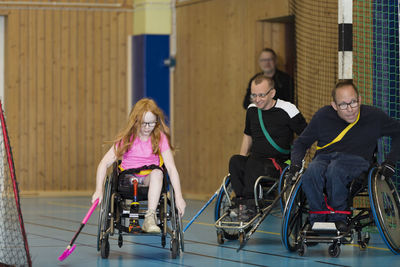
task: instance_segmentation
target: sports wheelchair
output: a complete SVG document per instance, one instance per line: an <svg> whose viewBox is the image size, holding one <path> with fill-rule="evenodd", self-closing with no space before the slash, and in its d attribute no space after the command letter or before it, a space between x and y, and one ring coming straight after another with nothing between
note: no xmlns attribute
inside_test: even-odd
<svg viewBox="0 0 400 267"><path fill-rule="evenodd" d="M139 205L138 209L132 210L129 200L134 200L134 190L133 186L126 187L121 182L127 174L134 174L146 169L153 169L158 168L162 170L164 174L163 183L160 199L157 208L157 217L158 225L161 230L161 245L165 248L167 233L170 237L170 243L171 257L175 259L180 254L180 250L184 251L184 239L182 229L182 223L175 204L175 200L174 191L164 168L153 165L149 166L144 166L138 169L131 169L120 172L119 168L119 162L115 162L113 166L113 172L105 179L103 199L101 204L98 222L97 245L97 251L101 251L101 258L108 258L110 250L109 237L114 235L117 230L118 236L118 246L122 248L124 235L156 235L153 233L146 233L141 230L140 226L134 229L133 231L129 229L129 221L133 219L138 221L143 219L147 209L147 203L144 205ZM137 187L136 201L143 201L147 199L147 195L148 187Z"/></svg>
<svg viewBox="0 0 400 267"><path fill-rule="evenodd" d="M225 176L219 191L214 211L215 215L215 226L217 229L217 241L220 245L224 243L224 239L231 240L235 240L239 239L240 246L238 250L242 248L249 239L251 235L255 232L262 222L271 212L276 213L276 212L281 213L285 204L288 192L290 191L285 184L285 180L282 175L283 171L278 179L267 176L260 176L256 181L254 187L254 202L256 210L256 214L247 221L240 221L230 215L233 202L234 194L229 175ZM280 210L278 211L273 208L280 202ZM288 168L287 166L284 170Z"/></svg>
<svg viewBox="0 0 400 267"><path fill-rule="evenodd" d="M395 254L400 254L400 200L399 195L391 179L382 179L377 166L375 164L368 172L353 180L349 185L349 209L350 213L349 217L347 230L343 232L337 229L334 223L315 223L312 230L308 219L309 211L307 200L301 187L302 182L300 174L290 192L284 212L281 235L282 241L285 247L290 251L297 251L300 256L305 255L309 246L315 245L319 243L326 243L330 244L328 250L330 257L337 257L341 254L340 245L352 243L356 233L357 235L357 240L360 250L366 249L370 239L369 232L363 232L363 229L368 226L376 226L382 238L390 250ZM355 199L365 198L369 199L369 205L355 205Z"/></svg>

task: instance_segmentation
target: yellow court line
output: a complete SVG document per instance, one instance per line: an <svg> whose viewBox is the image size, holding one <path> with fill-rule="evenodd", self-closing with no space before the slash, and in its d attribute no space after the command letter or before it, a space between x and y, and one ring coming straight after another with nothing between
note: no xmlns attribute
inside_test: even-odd
<svg viewBox="0 0 400 267"><path fill-rule="evenodd" d="M374 249L379 250L390 251L390 250L386 248L381 248L372 246L368 246L367 244L367 249ZM344 244L347 246L359 247L359 245L357 244Z"/></svg>

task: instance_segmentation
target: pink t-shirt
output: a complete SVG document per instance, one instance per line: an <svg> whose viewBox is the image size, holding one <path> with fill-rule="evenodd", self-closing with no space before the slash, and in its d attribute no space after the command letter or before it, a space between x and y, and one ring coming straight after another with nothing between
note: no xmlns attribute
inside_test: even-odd
<svg viewBox="0 0 400 267"><path fill-rule="evenodd" d="M128 149L123 156L121 166L124 170L128 169L137 168L147 165L159 165L160 161L158 154L153 154L151 140L151 138L148 138L147 141L143 141L138 137L136 137L130 149ZM164 152L170 148L165 134L161 132L160 136L160 140L159 144L160 152Z"/></svg>

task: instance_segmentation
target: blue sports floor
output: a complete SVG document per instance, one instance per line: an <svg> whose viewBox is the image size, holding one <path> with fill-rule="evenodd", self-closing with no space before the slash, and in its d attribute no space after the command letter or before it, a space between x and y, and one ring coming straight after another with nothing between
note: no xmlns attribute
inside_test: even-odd
<svg viewBox="0 0 400 267"><path fill-rule="evenodd" d="M309 248L307 256L301 257L296 253L288 253L281 243L280 233L281 219L279 213L271 215L267 218L241 251L235 252L239 245L238 241L227 241L222 245L218 245L213 220L214 203L212 203L185 233L185 252L176 259L171 258L168 237L166 248L162 248L159 236L134 236L124 237L124 244L120 249L117 244L117 235L110 237L110 255L108 259L102 259L96 249L98 208L93 214L76 241L77 248L69 257L62 262L58 262L58 257L62 254L78 229L82 220L90 206L90 197L64 197L60 198L38 197L26 197L21 200L22 209L30 250L33 266L119 266L139 266L143 267L158 266L294 266L384 266L390 267L400 266L400 255L394 255L386 246L378 234L372 234L368 250L360 251L357 245L351 245L341 246L342 251L338 258L331 258L328 253L328 245L322 244ZM205 203L205 201L195 201L187 200L187 209L183 219L184 227L188 222Z"/></svg>

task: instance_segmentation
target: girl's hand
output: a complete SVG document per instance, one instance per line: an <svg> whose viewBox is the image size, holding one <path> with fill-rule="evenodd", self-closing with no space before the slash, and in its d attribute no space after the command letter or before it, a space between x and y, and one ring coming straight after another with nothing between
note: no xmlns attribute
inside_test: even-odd
<svg viewBox="0 0 400 267"><path fill-rule="evenodd" d="M176 206L178 210L179 215L182 217L183 217L186 205L186 204L185 200L181 197L180 198L176 198Z"/></svg>
<svg viewBox="0 0 400 267"><path fill-rule="evenodd" d="M101 191L95 191L95 192L92 197L92 204L97 200L95 199L99 199L98 205L100 205L102 201L103 196L103 192Z"/></svg>

